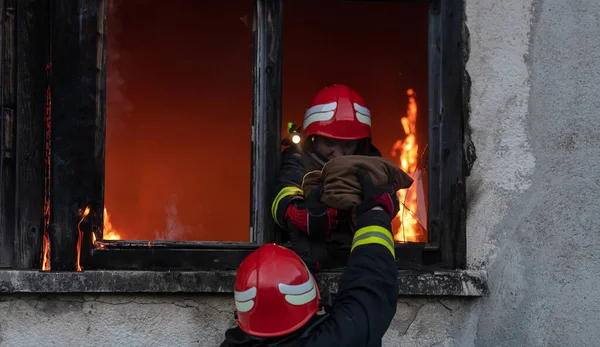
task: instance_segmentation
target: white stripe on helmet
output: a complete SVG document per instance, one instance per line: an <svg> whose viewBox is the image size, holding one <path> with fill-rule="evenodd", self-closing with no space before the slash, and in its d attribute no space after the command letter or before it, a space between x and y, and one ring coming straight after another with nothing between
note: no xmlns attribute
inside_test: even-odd
<svg viewBox="0 0 600 347"><path fill-rule="evenodd" d="M241 312L247 312L251 310L254 306L254 300L252 300L256 297L257 291L255 286L245 291L239 292L234 290L234 296L236 309Z"/></svg>
<svg viewBox="0 0 600 347"><path fill-rule="evenodd" d="M288 285L281 283L278 286L279 291L285 295L285 300L289 303L296 306L303 305L311 301L316 298L317 293L315 284L311 274L307 282L297 285Z"/></svg>
<svg viewBox="0 0 600 347"><path fill-rule="evenodd" d="M331 102L333 103L315 105L309 108L305 113L303 128L305 129L314 122L321 121L327 121L332 119L335 113L334 111L337 107L337 102Z"/></svg>
<svg viewBox="0 0 600 347"><path fill-rule="evenodd" d="M353 104L353 105L356 112L356 117L359 122L366 124L370 126L371 126L371 122L370 111L369 109L356 103Z"/></svg>

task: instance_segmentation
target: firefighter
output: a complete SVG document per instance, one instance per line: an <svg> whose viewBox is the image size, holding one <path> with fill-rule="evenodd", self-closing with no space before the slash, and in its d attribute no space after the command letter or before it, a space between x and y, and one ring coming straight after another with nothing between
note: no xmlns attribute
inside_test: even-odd
<svg viewBox="0 0 600 347"><path fill-rule="evenodd" d="M274 244L263 245L244 259L237 272L234 287L237 327L226 330L226 338L220 347L247 346L381 346L381 340L395 315L398 289L393 237L391 231L391 221L398 211L398 200L392 185L374 186L368 172L359 168L357 175L362 186L363 198L358 210L358 229L354 236L348 263L340 279L338 293L332 306L319 306L320 293L312 273L298 255L284 247Z"/></svg>
<svg viewBox="0 0 600 347"><path fill-rule="evenodd" d="M343 244L351 242L351 232L348 225L348 215L319 203L318 199L304 198L301 186L304 175L312 170L321 170L328 160L343 155L362 155L381 156L379 152L371 143L371 117L365 101L357 92L345 85L338 84L326 87L317 93L304 116L301 142L285 149L282 154L282 163L276 179L274 195L271 208L272 216L279 227L284 230L284 240L289 239L295 252L300 255L311 269L318 270L324 262L330 260Z"/></svg>

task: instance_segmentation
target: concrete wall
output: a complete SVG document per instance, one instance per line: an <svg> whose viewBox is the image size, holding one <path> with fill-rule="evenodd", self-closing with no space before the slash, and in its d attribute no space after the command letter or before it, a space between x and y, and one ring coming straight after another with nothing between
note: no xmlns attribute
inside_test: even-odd
<svg viewBox="0 0 600 347"><path fill-rule="evenodd" d="M491 295L482 299L399 298L397 315L385 338L385 346L596 346L600 340L599 296L600 246L600 111L600 2L596 0L467 0L467 22L471 36L471 54L467 67L472 79L471 124L478 158L468 183L469 211L468 220L469 266L488 270ZM72 296L0 296L0 346L56 345L61 346L213 346L220 342L224 330L233 324L233 305L229 296Z"/></svg>

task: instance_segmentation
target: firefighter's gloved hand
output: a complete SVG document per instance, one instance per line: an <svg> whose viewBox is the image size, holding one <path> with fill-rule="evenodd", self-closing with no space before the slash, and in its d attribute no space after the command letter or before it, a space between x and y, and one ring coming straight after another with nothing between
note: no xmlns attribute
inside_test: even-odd
<svg viewBox="0 0 600 347"><path fill-rule="evenodd" d="M302 202L296 202L289 205L286 211L286 216L296 228L306 233L312 238L319 240L324 240L331 230L335 229L338 223L337 216L337 210L328 207L320 202L320 198L322 190L322 185L314 188L308 196L306 196Z"/></svg>
<svg viewBox="0 0 600 347"><path fill-rule="evenodd" d="M397 189L397 185L391 177L387 184L378 186L374 185L372 178L368 171L363 168L358 168L356 173L362 188L363 195L363 199L359 207L359 216L377 206L378 206L384 209L392 219L396 216L399 210L399 201L396 193Z"/></svg>
<svg viewBox="0 0 600 347"><path fill-rule="evenodd" d="M304 199L304 203L307 213L307 232L312 238L323 239L328 235L330 231L336 228L338 223L337 218L337 210L330 208L321 202L320 200L323 188L321 184L313 189L309 195Z"/></svg>

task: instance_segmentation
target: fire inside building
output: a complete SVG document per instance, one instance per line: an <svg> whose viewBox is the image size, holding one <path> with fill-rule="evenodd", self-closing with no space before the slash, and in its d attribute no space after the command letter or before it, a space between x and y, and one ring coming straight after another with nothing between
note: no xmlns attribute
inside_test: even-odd
<svg viewBox="0 0 600 347"><path fill-rule="evenodd" d="M33 100L14 126L3 128L12 137L5 147L16 145L18 154L35 153L30 161L3 160L5 197L26 194L27 213L13 216L6 208L4 225L17 224L15 235L4 235L28 250L20 255L23 268L40 268L44 270L147 269L235 269L242 258L262 243L279 242L278 230L268 211L273 197L273 182L290 125L301 134L303 115L316 92L331 84L345 84L359 92L366 100L372 116L372 142L381 154L414 178L411 188L398 191L401 208L393 222L394 238L407 264L439 264L448 269L465 265L460 249L464 224L453 222L463 209L461 176L460 156L453 151L462 141L462 131L444 130L461 126L460 118L441 127L440 118L431 114L444 108L432 102L432 90L457 88L442 83L431 55L441 54L441 47L430 44L442 40L442 31L430 30L441 17L440 8L424 2L264 1L241 0L224 2L173 1L167 6L157 2L104 0L89 2L29 2L22 5L17 27L28 34L26 41L6 42L5 57L4 88ZM5 21L4 35L10 39L14 23ZM21 59L15 66L7 56L15 52ZM5 92L4 107L11 104L12 93ZM22 177L13 173L25 170L36 174ZM452 200L452 212L440 208ZM21 238L21 230L36 230ZM11 180L17 183L15 192L9 188ZM446 48L452 55L458 51L450 45ZM446 135L442 149L441 132ZM453 170L441 170L443 164Z"/></svg>
<svg viewBox="0 0 600 347"><path fill-rule="evenodd" d="M161 240L248 241L250 236L250 197L252 77L252 1L198 3L180 0L171 3L167 10L158 3L129 1L109 4L107 32L107 75L105 220L104 239ZM421 184L400 192L406 207L395 223L398 241L427 241L424 185L426 181L427 117L426 105L427 85L427 6L417 5L326 2L317 7L313 2L290 2L284 4L283 34L286 41L283 52L283 94L282 123L292 122L301 125L303 115L314 93L329 84L345 83L363 94L372 110L374 143L384 156L398 163L404 171L415 175ZM198 10L215 14L199 22L194 20ZM205 35L212 30L218 31L220 35ZM361 26L355 24L357 16L361 18ZM395 16L397 21L380 19Z"/></svg>

